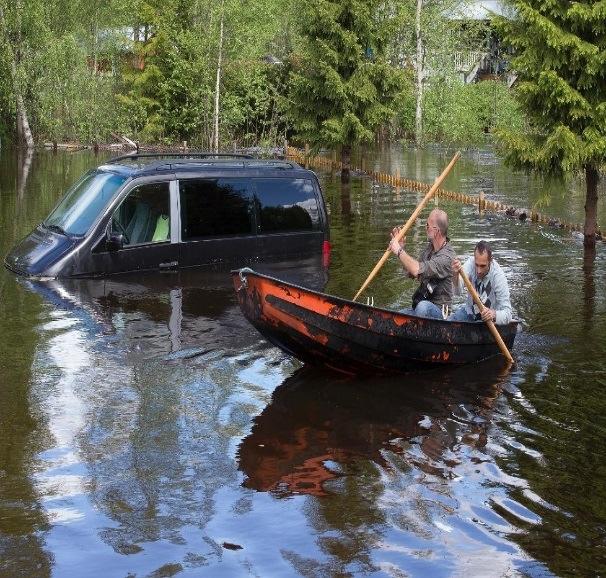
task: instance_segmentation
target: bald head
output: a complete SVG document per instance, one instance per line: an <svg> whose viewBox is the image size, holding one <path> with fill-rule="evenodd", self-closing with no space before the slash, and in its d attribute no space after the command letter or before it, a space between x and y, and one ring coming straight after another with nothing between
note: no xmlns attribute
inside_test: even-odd
<svg viewBox="0 0 606 578"><path fill-rule="evenodd" d="M447 237L448 227L448 219L447 214L445 211L436 208L431 211L428 220L432 222L433 225L437 227L441 235L445 238Z"/></svg>

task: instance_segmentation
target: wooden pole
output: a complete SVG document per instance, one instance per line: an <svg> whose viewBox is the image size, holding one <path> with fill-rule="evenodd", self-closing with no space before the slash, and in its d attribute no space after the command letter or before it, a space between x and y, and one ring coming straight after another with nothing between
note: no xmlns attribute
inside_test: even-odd
<svg viewBox="0 0 606 578"><path fill-rule="evenodd" d="M456 152L451 161L434 183L400 231L396 238L399 242L405 236L426 204L433 196L460 156L460 152ZM388 248L353 298L355 302L359 296L373 279L388 258L391 252Z"/></svg>
<svg viewBox="0 0 606 578"><path fill-rule="evenodd" d="M513 358L495 326L492 321L485 321L488 327L503 354L510 363L514 363ZM480 311L480 313L484 311L485 307L472 284L462 268L461 268L459 272L469 292Z"/></svg>

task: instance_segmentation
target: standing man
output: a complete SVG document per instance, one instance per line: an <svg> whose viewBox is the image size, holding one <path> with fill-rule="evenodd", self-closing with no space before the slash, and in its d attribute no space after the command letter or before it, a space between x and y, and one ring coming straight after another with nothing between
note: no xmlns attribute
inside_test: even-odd
<svg viewBox="0 0 606 578"><path fill-rule="evenodd" d="M496 260L492 258L492 249L486 241L479 241L475 247L473 259L469 258L463 266L457 258L453 260L452 267L454 278L455 293L460 294L463 287L463 281L459 273L462 268L474 286L485 308L481 314L471 295L468 294L465 304L456 310L448 319L460 321L492 321L498 325L507 325L512 319L512 311L507 280L503 271Z"/></svg>
<svg viewBox="0 0 606 578"><path fill-rule="evenodd" d="M442 319L452 300L452 263L456 256L447 236L448 228L448 220L447 215L443 210L435 209L429 214L426 224L428 243L417 260L407 253L404 248L406 239L404 237L399 243L395 238L400 228L394 228L391 234L390 250L394 253L407 272L409 276L420 280L420 285L413 295L412 301L413 311L415 315Z"/></svg>

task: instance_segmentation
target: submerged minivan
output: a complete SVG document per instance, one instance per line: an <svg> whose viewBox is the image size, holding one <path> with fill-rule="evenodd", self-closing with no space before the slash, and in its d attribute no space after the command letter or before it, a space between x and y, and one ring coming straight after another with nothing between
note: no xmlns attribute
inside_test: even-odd
<svg viewBox="0 0 606 578"><path fill-rule="evenodd" d="M137 271L168 270L199 266L237 267L263 257L307 254L330 251L328 221L323 195L316 175L293 162L284 160L262 160L244 155L216 155L211 153L135 154L120 156L88 172L70 188L47 218L13 248L5 259L6 268L24 276L48 278L67 277L93 277Z"/></svg>

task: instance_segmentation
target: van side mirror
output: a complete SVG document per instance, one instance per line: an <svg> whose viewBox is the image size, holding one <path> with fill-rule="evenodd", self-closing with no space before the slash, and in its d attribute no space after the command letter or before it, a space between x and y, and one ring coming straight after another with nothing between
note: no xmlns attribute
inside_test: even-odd
<svg viewBox="0 0 606 578"><path fill-rule="evenodd" d="M110 251L116 251L123 248L125 240L124 236L122 233L110 230L107 235L106 240L106 248Z"/></svg>

